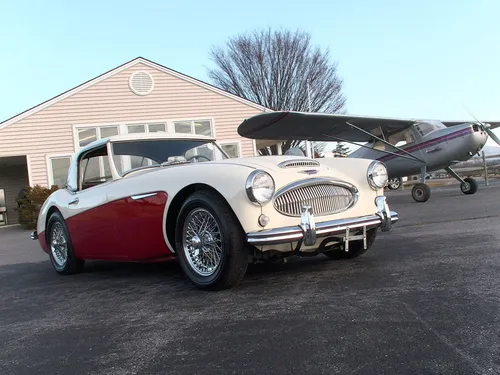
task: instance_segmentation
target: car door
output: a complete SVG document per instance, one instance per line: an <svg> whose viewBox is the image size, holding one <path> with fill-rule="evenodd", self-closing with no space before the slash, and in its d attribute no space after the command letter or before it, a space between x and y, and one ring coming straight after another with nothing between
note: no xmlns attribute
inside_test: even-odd
<svg viewBox="0 0 500 375"><path fill-rule="evenodd" d="M114 209L116 213L114 218L117 237L117 243L129 260L138 261L143 261L160 259L168 257L172 254L166 245L163 228L163 220L167 198L167 193L163 191L147 191L143 190L121 194L119 189L110 193L113 195L121 195L121 198L115 200Z"/></svg>
<svg viewBox="0 0 500 375"><path fill-rule="evenodd" d="M106 144L84 154L78 164L78 185L77 190L72 192L67 205L68 212L67 223L74 249L76 255L85 259L119 259L125 257L118 246L114 222L116 212L107 197L107 192L112 186L113 182L112 177L105 175L106 168L102 166L107 162Z"/></svg>

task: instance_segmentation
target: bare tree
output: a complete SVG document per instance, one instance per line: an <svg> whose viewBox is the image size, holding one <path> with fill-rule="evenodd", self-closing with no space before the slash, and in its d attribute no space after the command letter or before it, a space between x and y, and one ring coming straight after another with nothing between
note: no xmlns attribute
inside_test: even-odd
<svg viewBox="0 0 500 375"><path fill-rule="evenodd" d="M337 63L331 61L329 50L323 51L317 46L312 46L310 34L299 30L293 32L286 30L272 31L270 28L266 30L259 30L229 38L224 47L214 47L211 51L211 58L217 67L208 70L209 76L215 85L224 90L259 104L273 110L289 110L293 111L339 113L345 112L345 98L342 92L343 80L337 75ZM286 141L282 145L283 152L292 147L299 147L301 141ZM260 150L265 154L271 151ZM318 149L325 145L318 144ZM308 88L310 95L310 104L308 96ZM271 152L276 153L275 149Z"/></svg>

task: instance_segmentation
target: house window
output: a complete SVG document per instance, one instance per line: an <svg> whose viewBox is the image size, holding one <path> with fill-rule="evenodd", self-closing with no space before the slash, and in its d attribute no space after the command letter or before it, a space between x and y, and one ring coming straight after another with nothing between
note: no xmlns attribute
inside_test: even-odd
<svg viewBox="0 0 500 375"><path fill-rule="evenodd" d="M97 129L95 128L90 128L86 129L79 129L78 132L79 147L83 147L87 145L96 140L97 140Z"/></svg>
<svg viewBox="0 0 500 375"><path fill-rule="evenodd" d="M78 134L78 143L80 148L85 146L98 139L106 138L118 134L118 126L107 126L103 127L77 128Z"/></svg>
<svg viewBox="0 0 500 375"><path fill-rule="evenodd" d="M128 125L127 128L129 134L138 133L145 133L145 125Z"/></svg>
<svg viewBox="0 0 500 375"><path fill-rule="evenodd" d="M51 174L50 175L50 186L57 185L60 189L65 185L67 180L68 172L70 165L71 157L67 156L62 157L53 157L49 158L50 170Z"/></svg>
<svg viewBox="0 0 500 375"><path fill-rule="evenodd" d="M182 121L174 122L174 131L178 133L185 133L202 135L209 136L213 136L212 125L211 120L197 120L195 121Z"/></svg>
<svg viewBox="0 0 500 375"><path fill-rule="evenodd" d="M127 125L127 130L129 134L136 133L146 133L161 132L165 132L166 130L166 124L164 123L153 123L149 124L141 124Z"/></svg>
<svg viewBox="0 0 500 375"><path fill-rule="evenodd" d="M166 124L164 123L160 123L156 124L148 124L148 129L150 133L153 132L166 132Z"/></svg>
<svg viewBox="0 0 500 375"><path fill-rule="evenodd" d="M220 144L221 147L226 154L231 158L236 158L240 157L240 150L238 141L233 143L228 143Z"/></svg>

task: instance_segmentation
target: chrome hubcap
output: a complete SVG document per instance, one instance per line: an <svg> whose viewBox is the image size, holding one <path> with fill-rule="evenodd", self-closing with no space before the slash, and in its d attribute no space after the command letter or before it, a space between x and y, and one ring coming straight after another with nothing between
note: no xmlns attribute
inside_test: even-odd
<svg viewBox="0 0 500 375"><path fill-rule="evenodd" d="M198 208L189 213L184 223L182 240L184 253L189 264L196 273L202 276L210 276L215 272L220 264L221 260L223 246L222 244L220 227L218 223L211 213L204 209Z"/></svg>
<svg viewBox="0 0 500 375"><path fill-rule="evenodd" d="M66 264L67 260L67 242L61 222L56 222L52 228L51 237L51 251L54 260L58 267L62 267Z"/></svg>

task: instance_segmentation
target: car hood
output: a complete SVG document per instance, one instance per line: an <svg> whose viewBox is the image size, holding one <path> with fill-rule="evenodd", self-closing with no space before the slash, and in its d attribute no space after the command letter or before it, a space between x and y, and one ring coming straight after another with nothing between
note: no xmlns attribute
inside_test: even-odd
<svg viewBox="0 0 500 375"><path fill-rule="evenodd" d="M318 177L323 177L332 178L351 183L357 186L362 186L367 184L366 176L368 165L370 160L355 158L323 158L313 159L299 156L279 155L273 156L257 156L236 158L214 161L190 164L180 164L158 169L154 168L138 172L137 175L144 175L152 173L167 173L178 168L183 171L187 168L203 168L204 171L209 166L234 165L251 169L261 169L271 174L275 182L278 187L291 182L303 179Z"/></svg>
<svg viewBox="0 0 500 375"><path fill-rule="evenodd" d="M321 164L318 160L299 156L278 155L274 156L258 156L229 159L213 162L218 163L234 164L259 169L276 172L282 172L299 168L304 169L320 169L327 168Z"/></svg>

